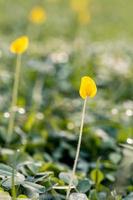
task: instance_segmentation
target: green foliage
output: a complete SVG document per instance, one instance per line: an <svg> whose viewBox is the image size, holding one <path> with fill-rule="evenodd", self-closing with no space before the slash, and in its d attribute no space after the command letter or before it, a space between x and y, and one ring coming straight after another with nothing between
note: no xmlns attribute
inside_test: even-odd
<svg viewBox="0 0 133 200"><path fill-rule="evenodd" d="M96 82L98 87L98 91L97 95L93 100L89 99L87 106L80 156L78 164L76 176L70 193L82 194L90 200L129 200L133 199L132 149L133 139L133 130L132 126L133 106L132 98L133 84L132 57L133 53L132 42L133 24L131 19L133 14L132 10L133 4L131 0L122 1L122 0L101 1L95 0L91 1L91 20L89 25L79 24L77 16L72 10L68 0L54 0L38 1L39 4L44 7L48 15L46 23L39 25L31 24L28 19L29 12L33 6L37 4L37 1L31 0L27 1L21 0L8 1L0 0L0 113L0 195L11 196L12 186L12 177L13 167L15 164L14 177L14 181L16 192L18 198L63 200L67 190L76 149L81 116L82 100L79 96L79 86L81 76L86 75L92 76ZM15 57L8 51L10 42L17 37L24 34L30 36L30 46L27 53L23 55L22 62L22 68L18 99L16 110L15 128L9 145L6 144L7 136L7 129L9 118L9 111L14 74ZM20 150L18 156L16 156L16 150ZM97 167L97 158L101 158Z"/></svg>
<svg viewBox="0 0 133 200"><path fill-rule="evenodd" d="M80 181L79 182L77 188L79 192L84 193L86 193L89 189L90 191L91 185L92 187L92 182L88 179L84 179Z"/></svg>
<svg viewBox="0 0 133 200"><path fill-rule="evenodd" d="M101 182L104 178L104 174L98 169L94 169L93 171L92 169L90 176L92 180L93 180L96 185L100 184Z"/></svg>
<svg viewBox="0 0 133 200"><path fill-rule="evenodd" d="M25 195L22 195L22 194L17 197L21 199L22 197L22 199L29 198Z"/></svg>

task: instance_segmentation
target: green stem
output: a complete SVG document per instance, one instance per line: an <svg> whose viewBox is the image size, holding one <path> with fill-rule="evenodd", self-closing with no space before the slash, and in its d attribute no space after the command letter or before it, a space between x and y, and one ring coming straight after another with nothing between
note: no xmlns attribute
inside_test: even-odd
<svg viewBox="0 0 133 200"><path fill-rule="evenodd" d="M16 194L15 181L15 168L13 166L12 177L12 200L16 200Z"/></svg>
<svg viewBox="0 0 133 200"><path fill-rule="evenodd" d="M17 103L18 93L18 89L20 76L21 62L21 54L18 54L17 57L16 64L16 68L14 78L14 83L12 95L12 99L10 111L10 115L8 127L7 134L8 135L7 139L7 143L10 143L12 136L14 127L15 117L15 107Z"/></svg>
<svg viewBox="0 0 133 200"><path fill-rule="evenodd" d="M15 179L17 172L16 170L17 160L20 155L20 153L19 155L20 151L19 148L16 152L15 150L15 153L13 157L13 162L12 169L13 167L12 172L12 182L11 180L12 184L12 187L11 192L12 196L12 200L16 200L16 195L17 197L16 192Z"/></svg>
<svg viewBox="0 0 133 200"><path fill-rule="evenodd" d="M96 184L96 189L97 193L99 189L99 184L98 179L99 177L97 176L99 175L98 172L100 163L100 159L102 158L99 157L96 164L96 182L95 180Z"/></svg>
<svg viewBox="0 0 133 200"><path fill-rule="evenodd" d="M76 154L73 167L72 174L69 184L66 197L66 200L68 200L71 189L72 184L74 179L75 174L78 161L80 150L82 138L83 128L84 123L85 113L87 99L87 97L84 101L83 109L82 114L81 123L79 136L78 143L77 147Z"/></svg>

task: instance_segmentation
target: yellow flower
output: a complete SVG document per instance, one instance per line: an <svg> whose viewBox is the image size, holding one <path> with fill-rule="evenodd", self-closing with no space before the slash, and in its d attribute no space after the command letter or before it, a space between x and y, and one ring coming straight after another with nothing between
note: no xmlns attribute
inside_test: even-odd
<svg viewBox="0 0 133 200"><path fill-rule="evenodd" d="M47 17L45 10L41 7L39 6L37 6L33 8L30 13L29 18L32 23L40 24L46 21Z"/></svg>
<svg viewBox="0 0 133 200"><path fill-rule="evenodd" d="M29 40L27 36L22 36L16 39L16 40L12 42L10 46L10 50L11 52L16 54L20 54L24 53L27 49L29 44Z"/></svg>
<svg viewBox="0 0 133 200"><path fill-rule="evenodd" d="M83 11L80 11L78 15L78 19L80 24L82 25L83 24L84 25L89 23L91 19L90 13L88 12L87 11L87 10Z"/></svg>
<svg viewBox="0 0 133 200"><path fill-rule="evenodd" d="M71 8L75 11L79 12L80 11L84 11L86 8L87 10L90 3L90 1L88 0L70 0Z"/></svg>
<svg viewBox="0 0 133 200"><path fill-rule="evenodd" d="M88 97L92 97L91 98L95 96L97 92L97 89L96 84L94 80L88 76L85 76L81 78L81 83L79 93L82 98L85 99Z"/></svg>

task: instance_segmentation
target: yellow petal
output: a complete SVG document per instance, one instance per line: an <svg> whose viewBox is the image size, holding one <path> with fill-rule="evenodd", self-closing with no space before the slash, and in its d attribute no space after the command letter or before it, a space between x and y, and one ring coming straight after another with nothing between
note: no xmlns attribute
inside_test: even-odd
<svg viewBox="0 0 133 200"><path fill-rule="evenodd" d="M16 54L20 54L24 53L27 49L29 44L29 40L27 36L22 36L16 39L16 40L12 42L10 46L10 50L11 52Z"/></svg>
<svg viewBox="0 0 133 200"><path fill-rule="evenodd" d="M89 23L91 19L90 13L86 10L82 11L78 13L78 18L79 22L81 25L85 25L89 24Z"/></svg>
<svg viewBox="0 0 133 200"><path fill-rule="evenodd" d="M41 7L39 6L37 6L33 8L30 13L29 18L32 23L40 24L46 21L47 17L45 10Z"/></svg>
<svg viewBox="0 0 133 200"><path fill-rule="evenodd" d="M90 3L90 1L88 0L70 0L70 3L71 7L73 10L79 12L77 11L82 11L88 8L88 7Z"/></svg>
<svg viewBox="0 0 133 200"><path fill-rule="evenodd" d="M91 98L95 96L97 92L97 89L96 84L94 80L88 76L85 76L81 78L80 90L79 91L80 96L84 99L88 97L92 97Z"/></svg>

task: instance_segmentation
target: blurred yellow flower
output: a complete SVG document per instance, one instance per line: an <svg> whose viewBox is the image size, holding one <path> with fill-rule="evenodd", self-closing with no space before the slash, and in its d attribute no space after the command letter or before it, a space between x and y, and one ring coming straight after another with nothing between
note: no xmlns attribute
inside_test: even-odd
<svg viewBox="0 0 133 200"><path fill-rule="evenodd" d="M11 52L16 54L20 54L24 53L27 49L29 44L29 40L27 36L22 36L16 39L16 40L12 42L10 46L10 50Z"/></svg>
<svg viewBox="0 0 133 200"><path fill-rule="evenodd" d="M39 6L37 6L33 8L30 13L29 18L32 23L40 24L46 21L47 17L46 11L44 10L45 9Z"/></svg>
<svg viewBox="0 0 133 200"><path fill-rule="evenodd" d="M88 9L88 8L90 1L91 0L70 0L71 8L75 11L80 12L78 11L83 11L87 9Z"/></svg>
<svg viewBox="0 0 133 200"><path fill-rule="evenodd" d="M85 25L89 23L91 19L91 18L89 11L88 13L86 9L85 11L81 11L78 13L78 17L79 23Z"/></svg>
<svg viewBox="0 0 133 200"><path fill-rule="evenodd" d="M97 92L97 89L96 84L94 80L88 76L85 76L81 78L81 83L79 93L82 98L85 99L88 97L92 97L91 98L95 96Z"/></svg>
<svg viewBox="0 0 133 200"><path fill-rule="evenodd" d="M91 19L90 12L90 0L70 0L70 2L72 10L73 10L77 13L77 17L79 22L81 25L85 25L89 23Z"/></svg>

